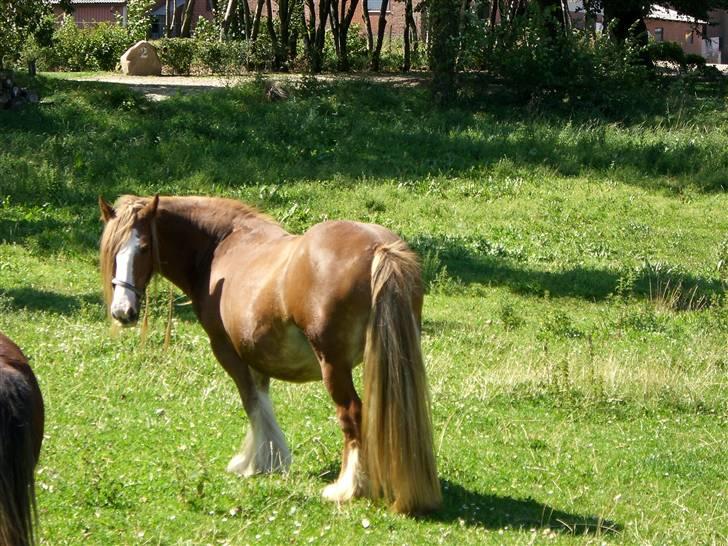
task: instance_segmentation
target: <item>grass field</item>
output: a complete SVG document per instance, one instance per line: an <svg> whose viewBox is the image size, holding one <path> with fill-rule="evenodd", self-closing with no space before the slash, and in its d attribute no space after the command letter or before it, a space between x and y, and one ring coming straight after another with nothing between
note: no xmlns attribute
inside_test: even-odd
<svg viewBox="0 0 728 546"><path fill-rule="evenodd" d="M431 110L425 89L359 81L325 84L306 79L287 102L267 103L259 83L151 102L122 87L45 78L40 82L48 104L0 114L0 328L31 356L47 405L47 428L37 479L42 545L110 544L725 544L728 540L728 194L728 116L724 99L693 98L664 108L664 114L628 124L539 114L501 102L440 112ZM380 223L400 233L421 254L429 291L425 304L423 342L433 401L435 440L446 505L440 513L418 520L392 515L384 505L363 500L339 507L322 502L320 492L338 473L341 439L331 403L321 384L273 384L273 401L295 458L287 475L238 479L223 470L242 439L247 424L233 385L210 353L206 336L180 298L175 309L170 347L163 346L167 281L153 285L148 336L142 339L138 328L112 332L101 301L97 259L100 230L96 197L154 193L234 196L262 208L295 233L325 219L346 218Z"/></svg>

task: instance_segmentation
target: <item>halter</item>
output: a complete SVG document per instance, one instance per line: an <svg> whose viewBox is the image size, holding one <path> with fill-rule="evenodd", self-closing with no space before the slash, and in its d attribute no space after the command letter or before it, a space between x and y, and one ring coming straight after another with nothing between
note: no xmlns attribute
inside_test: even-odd
<svg viewBox="0 0 728 546"><path fill-rule="evenodd" d="M153 251L153 272L160 270L160 263L159 249L157 244L155 244L158 237L157 234L156 220L152 220L151 227L151 233L152 235L150 243ZM144 290L140 290L131 283L121 280L116 277L112 277L111 284L114 286L119 286L127 289L133 292L140 300L144 295Z"/></svg>
<svg viewBox="0 0 728 546"><path fill-rule="evenodd" d="M140 290L132 284L114 277L111 282L113 286L120 286L130 290L140 298L145 294Z"/></svg>

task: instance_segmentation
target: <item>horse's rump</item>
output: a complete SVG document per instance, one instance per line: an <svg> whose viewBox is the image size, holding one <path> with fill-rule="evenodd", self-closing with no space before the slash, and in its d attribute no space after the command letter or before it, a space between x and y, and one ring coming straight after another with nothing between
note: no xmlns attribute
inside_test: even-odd
<svg viewBox="0 0 728 546"><path fill-rule="evenodd" d="M42 439L42 398L35 378L22 353L13 342L0 333L0 545L23 546L34 543L35 502L33 474Z"/></svg>

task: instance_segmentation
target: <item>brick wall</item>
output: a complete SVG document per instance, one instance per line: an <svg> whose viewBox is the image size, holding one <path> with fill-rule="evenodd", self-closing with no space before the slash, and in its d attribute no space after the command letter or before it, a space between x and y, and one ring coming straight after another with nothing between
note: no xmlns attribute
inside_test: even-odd
<svg viewBox="0 0 728 546"><path fill-rule="evenodd" d="M103 22L108 22L112 23L117 21L117 16L121 19L124 6L121 4L96 4L94 5L76 5L72 15L78 27L85 27L94 26L98 23ZM64 13L60 6L54 4L53 8L55 16L59 19L63 18Z"/></svg>

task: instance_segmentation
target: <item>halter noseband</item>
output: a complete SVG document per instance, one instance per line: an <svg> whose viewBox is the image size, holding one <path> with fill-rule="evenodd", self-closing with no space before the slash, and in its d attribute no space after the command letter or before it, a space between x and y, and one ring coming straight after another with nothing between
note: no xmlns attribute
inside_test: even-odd
<svg viewBox="0 0 728 546"><path fill-rule="evenodd" d="M132 284L114 277L111 282L113 286L119 286L130 290L140 298L145 294L136 287Z"/></svg>

